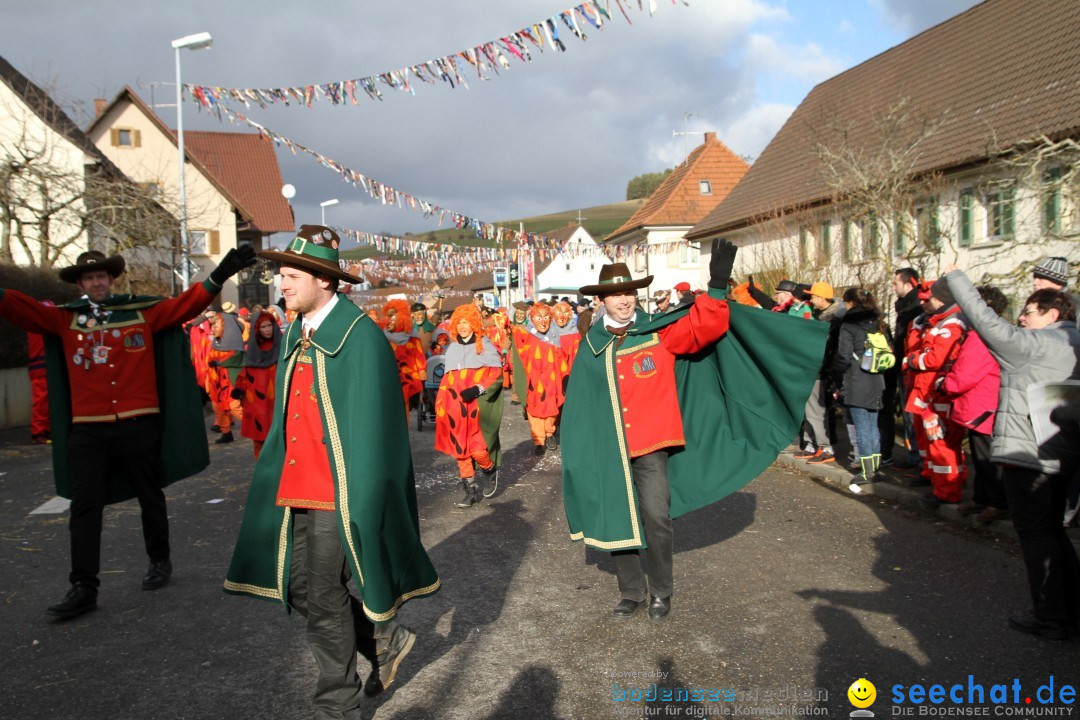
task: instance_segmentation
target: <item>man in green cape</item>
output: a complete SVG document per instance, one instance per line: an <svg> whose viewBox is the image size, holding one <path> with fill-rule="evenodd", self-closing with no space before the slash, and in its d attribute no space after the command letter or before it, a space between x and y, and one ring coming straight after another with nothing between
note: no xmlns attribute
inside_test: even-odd
<svg viewBox="0 0 1080 720"><path fill-rule="evenodd" d="M673 588L672 519L718 500L739 489L765 469L794 436L824 348L825 331L814 325L724 301L737 249L730 242L713 242L708 291L689 305L655 317L635 309L636 289L650 285L652 276L634 280L624 263L603 266L598 284L581 288L581 294L600 296L605 314L586 333L571 373L563 413L563 496L571 538L613 554L621 597L612 614L615 619L629 618L648 602L650 620L659 622L669 617Z"/></svg>
<svg viewBox="0 0 1080 720"><path fill-rule="evenodd" d="M53 441L53 461L57 495L70 499L71 587L63 601L46 609L56 619L69 619L97 609L103 507L137 497L140 504L144 541L151 564L142 581L142 590L157 590L168 583L172 573L166 500L162 487L203 470L209 461L201 407L187 341L179 326L204 311L230 276L256 261L253 249L232 249L206 280L172 299L111 294L114 281L125 271L124 257L90 250L79 255L75 265L59 270L60 279L78 286L84 297L60 307L47 307L15 290L0 290L0 315L25 330L46 336L46 359Z"/></svg>
<svg viewBox="0 0 1080 720"><path fill-rule="evenodd" d="M326 227L305 224L284 251L264 251L261 256L280 263L281 287L287 309L300 313L283 335L273 422L256 466L224 591L278 602L306 617L309 645L320 669L314 700L318 718L360 718L360 694L377 695L392 683L400 663L413 646L416 635L394 619L405 601L437 592L441 583L420 541L414 475L396 362L380 328L337 290L339 282L362 283L338 268L338 234ZM358 650L374 664L365 684L356 675L356 654ZM349 579L353 579L360 599L349 593Z"/></svg>

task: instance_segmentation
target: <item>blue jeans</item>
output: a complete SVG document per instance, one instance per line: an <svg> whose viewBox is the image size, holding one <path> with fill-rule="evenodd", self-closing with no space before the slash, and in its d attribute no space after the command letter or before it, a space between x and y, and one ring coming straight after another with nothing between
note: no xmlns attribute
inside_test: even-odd
<svg viewBox="0 0 1080 720"><path fill-rule="evenodd" d="M868 457L880 453L880 433L878 425L878 411L863 408L848 406L848 411L854 425L856 434L856 453L858 457Z"/></svg>

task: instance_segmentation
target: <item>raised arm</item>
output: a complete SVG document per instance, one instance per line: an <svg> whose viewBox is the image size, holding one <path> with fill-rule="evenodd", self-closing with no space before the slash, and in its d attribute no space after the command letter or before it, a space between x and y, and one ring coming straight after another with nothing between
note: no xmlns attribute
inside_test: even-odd
<svg viewBox="0 0 1080 720"><path fill-rule="evenodd" d="M33 298L19 291L0 289L0 316L28 332L56 335L62 333L70 323L68 311L55 307L45 306Z"/></svg>
<svg viewBox="0 0 1080 720"><path fill-rule="evenodd" d="M1018 328L996 314L982 299L977 290L962 270L956 269L946 274L945 278L950 290L968 321L970 327L977 333L994 356L1003 362L1015 365L1024 363L1035 350L1035 339L1031 333Z"/></svg>

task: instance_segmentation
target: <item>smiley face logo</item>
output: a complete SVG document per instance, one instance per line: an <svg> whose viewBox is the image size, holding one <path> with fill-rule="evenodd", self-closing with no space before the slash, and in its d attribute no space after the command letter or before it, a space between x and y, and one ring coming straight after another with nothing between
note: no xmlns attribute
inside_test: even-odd
<svg viewBox="0 0 1080 720"><path fill-rule="evenodd" d="M873 704L876 698L876 688L872 683L864 678L860 678L849 687L847 695L849 700L854 707L862 709L866 708Z"/></svg>

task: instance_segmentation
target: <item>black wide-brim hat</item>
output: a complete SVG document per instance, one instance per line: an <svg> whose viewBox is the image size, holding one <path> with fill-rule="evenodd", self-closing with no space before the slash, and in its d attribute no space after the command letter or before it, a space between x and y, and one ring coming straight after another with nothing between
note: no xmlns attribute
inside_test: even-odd
<svg viewBox="0 0 1080 720"><path fill-rule="evenodd" d="M332 229L317 225L303 225L295 237L283 251L267 250L258 252L259 257L274 261L280 264L294 267L357 285L363 283L363 279L349 274L340 268L338 250L340 243L339 237Z"/></svg>
<svg viewBox="0 0 1080 720"><path fill-rule="evenodd" d="M629 290L636 290L650 285L654 276L650 275L636 280L632 278L630 271L625 263L615 263L602 266L597 284L584 286L578 289L581 295L593 296Z"/></svg>
<svg viewBox="0 0 1080 720"><path fill-rule="evenodd" d="M105 270L113 279L125 272L126 263L122 256L116 255L106 258L103 252L92 250L80 254L77 258L75 265L64 268L59 271L59 276L62 281L74 284L86 273Z"/></svg>

